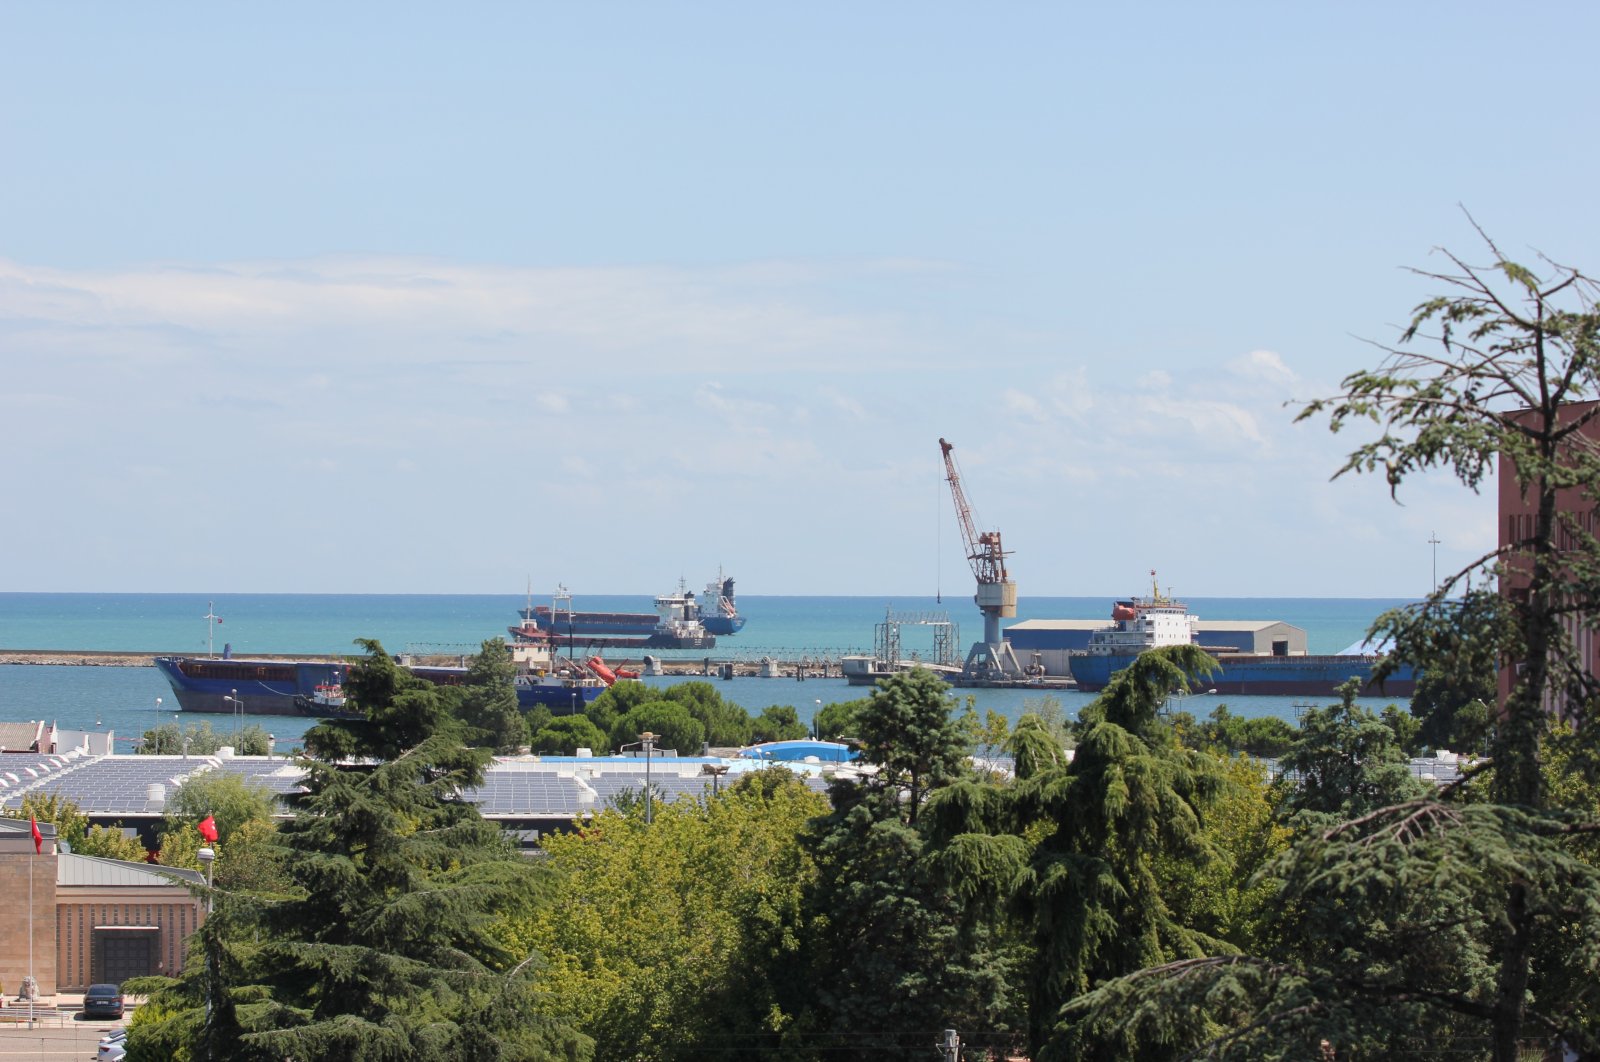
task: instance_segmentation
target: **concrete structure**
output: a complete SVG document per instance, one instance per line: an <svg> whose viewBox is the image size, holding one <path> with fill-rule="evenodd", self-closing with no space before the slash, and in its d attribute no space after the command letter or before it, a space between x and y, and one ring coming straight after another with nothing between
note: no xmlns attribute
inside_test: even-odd
<svg viewBox="0 0 1600 1062"><path fill-rule="evenodd" d="M59 851L54 825L39 823L43 844L36 854L29 820L0 818L0 888L8 899L6 918L0 920L0 986L14 998L26 975L34 975L42 997L65 991L80 992L93 982L120 983L129 977L182 970L185 939L203 919L202 904L189 888L204 881L197 872L89 857Z"/></svg>
<svg viewBox="0 0 1600 1062"><path fill-rule="evenodd" d="M6 896L5 915L0 920L0 987L8 997L17 997L25 977L32 973L43 995L53 995L57 986L55 936L56 836L53 824L39 824L43 836L42 853L37 855L28 820L0 819L0 895Z"/></svg>

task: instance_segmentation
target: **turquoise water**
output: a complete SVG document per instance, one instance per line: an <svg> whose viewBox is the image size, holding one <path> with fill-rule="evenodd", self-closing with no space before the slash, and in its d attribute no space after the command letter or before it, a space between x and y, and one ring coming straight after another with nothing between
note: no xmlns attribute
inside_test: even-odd
<svg viewBox="0 0 1600 1062"><path fill-rule="evenodd" d="M229 645L236 656L258 653L351 653L356 637L377 638L389 651L471 651L515 622L524 597L507 595L228 595L215 598L212 608L224 621L213 629L214 648ZM0 598L0 649L91 650L195 654L207 651L207 599L185 594L2 594ZM114 729L122 738L133 738L158 721L172 721L175 700L156 669L136 667L0 665L0 721L49 720L69 729ZM753 658L769 653L838 655L872 650L873 629L890 607L900 612L945 610L960 624L962 645L981 635L981 618L969 599L739 596L739 606L749 623L740 634L720 639L711 656ZM1310 652L1332 654L1360 640L1374 618L1399 599L1190 599L1191 610L1204 619L1279 619L1307 629ZM819 706L866 694L838 679L739 679L715 682L721 696L755 713L770 705L791 705L808 722ZM1097 598L1031 598L1019 603L1019 618L1105 618L1111 602ZM1182 706L1202 716L1223 700L1238 715L1294 717L1293 698L1194 696ZM1041 695L1035 690L957 690L958 699L971 695L979 711L994 710L1014 719ZM599 596L574 599L577 609L648 611L649 597ZM296 717L253 717L282 741L300 735L311 721ZM905 627L901 637L905 650L925 650L926 628ZM1070 714L1092 697L1066 692L1055 696ZM185 715L183 720L210 719L214 728L226 730L235 725L231 717ZM704 651L679 654L695 659L709 654ZM684 679L649 679L662 685Z"/></svg>

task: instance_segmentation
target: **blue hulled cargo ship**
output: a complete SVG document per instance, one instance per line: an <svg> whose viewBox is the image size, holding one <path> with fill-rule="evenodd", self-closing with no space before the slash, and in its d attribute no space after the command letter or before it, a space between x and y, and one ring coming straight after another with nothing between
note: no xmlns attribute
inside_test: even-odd
<svg viewBox="0 0 1600 1062"><path fill-rule="evenodd" d="M1411 666L1403 666L1380 686L1373 679L1374 668L1382 656L1367 653L1330 655L1290 654L1287 649L1269 654L1221 650L1201 644L1197 619L1184 603L1163 595L1155 584L1153 571L1151 597L1134 597L1114 602L1110 625L1092 631L1085 653L1070 657L1070 671L1080 690L1095 692L1104 689L1115 673L1131 664L1141 652L1168 645L1195 644L1211 653L1219 668L1209 676L1195 676L1194 688L1207 692L1241 695L1332 697L1339 686L1353 678L1360 681L1365 695L1409 697L1415 691L1415 674Z"/></svg>
<svg viewBox="0 0 1600 1062"><path fill-rule="evenodd" d="M220 658L214 657L158 657L153 663L166 676L182 711L258 715L307 715L324 718L360 718L361 712L345 708L342 685L354 664L342 661ZM558 715L581 711L609 685L583 664L572 660L547 669L523 668L514 679L519 706L525 711L542 705ZM406 668L417 676L440 685L462 685L466 679L466 667L413 665Z"/></svg>

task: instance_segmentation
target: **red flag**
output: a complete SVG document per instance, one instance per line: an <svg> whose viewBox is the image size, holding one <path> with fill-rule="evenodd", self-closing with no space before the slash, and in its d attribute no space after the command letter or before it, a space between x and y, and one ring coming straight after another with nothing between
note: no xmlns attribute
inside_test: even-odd
<svg viewBox="0 0 1600 1062"><path fill-rule="evenodd" d="M213 816L208 814L198 825L198 829L203 839L209 843L216 843L218 839L218 834Z"/></svg>
<svg viewBox="0 0 1600 1062"><path fill-rule="evenodd" d="M36 854L42 854L42 844L43 836L37 824L36 818L30 818L31 833L36 847Z"/></svg>

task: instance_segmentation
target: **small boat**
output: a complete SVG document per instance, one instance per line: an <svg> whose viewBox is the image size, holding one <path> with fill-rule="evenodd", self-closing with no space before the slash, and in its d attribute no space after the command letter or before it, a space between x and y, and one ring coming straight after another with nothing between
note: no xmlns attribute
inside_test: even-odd
<svg viewBox="0 0 1600 1062"><path fill-rule="evenodd" d="M311 694L297 694L295 698L295 706L303 714L321 717L332 717L345 714L346 698L342 685L335 683L325 683L317 685Z"/></svg>

